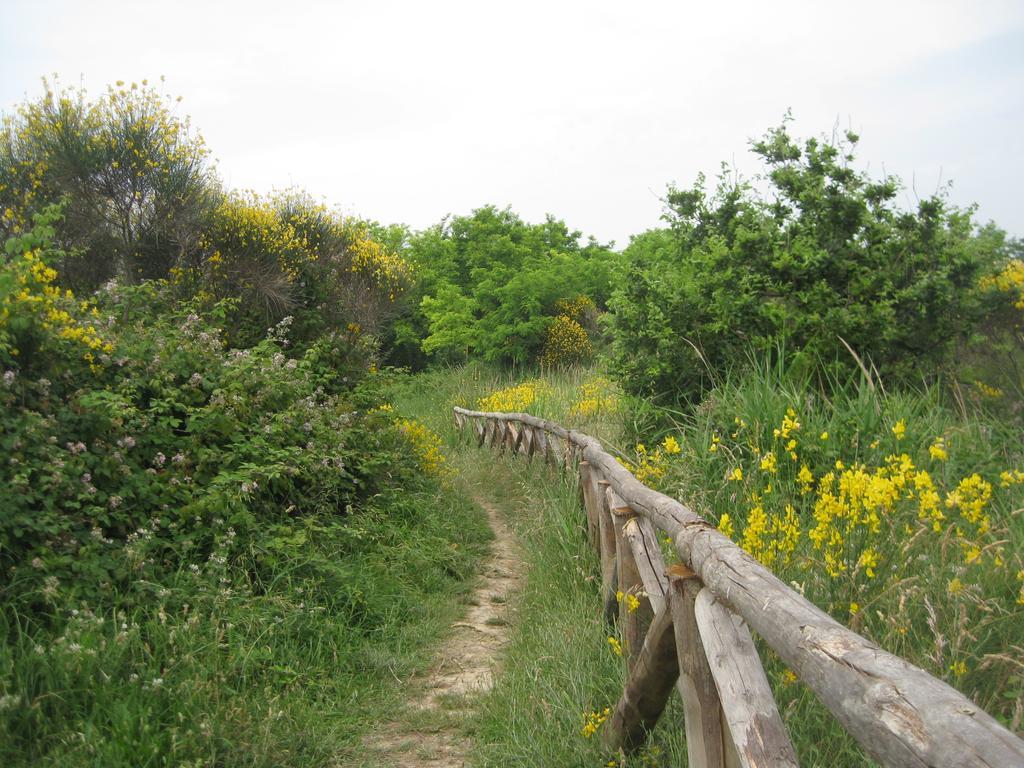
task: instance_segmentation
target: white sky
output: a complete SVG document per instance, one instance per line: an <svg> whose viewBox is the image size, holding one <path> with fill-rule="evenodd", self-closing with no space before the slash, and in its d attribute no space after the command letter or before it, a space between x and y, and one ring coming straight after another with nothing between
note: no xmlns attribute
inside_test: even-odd
<svg viewBox="0 0 1024 768"><path fill-rule="evenodd" d="M166 87L207 139L228 185L264 191L296 184L353 214L420 228L484 204L508 205L531 221L551 212L582 232L625 245L630 235L658 225L666 183L689 184L701 169L713 178L724 159L748 175L759 170L747 146L792 107L800 137L830 132L837 122L862 134L859 160L874 173L896 173L923 196L952 179L954 203L979 203L979 218L1024 235L1024 209L1019 191L1024 168L1024 2L995 1L727 2L454 2L193 2L0 0L0 110L41 93L40 76L52 73L97 95L114 80L166 79Z"/></svg>

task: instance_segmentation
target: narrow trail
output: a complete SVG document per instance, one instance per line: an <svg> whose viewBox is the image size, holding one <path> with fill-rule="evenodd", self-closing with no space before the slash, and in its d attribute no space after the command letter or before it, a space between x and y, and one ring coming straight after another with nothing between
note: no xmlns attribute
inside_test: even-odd
<svg viewBox="0 0 1024 768"><path fill-rule="evenodd" d="M475 491L472 497L486 513L495 537L490 554L482 563L479 581L469 599L467 613L452 625L451 631L439 647L431 669L423 678L411 681L407 710L395 721L384 725L366 738L366 750L375 765L402 768L461 768L466 765L472 745L457 724L468 714L474 698L490 689L504 648L508 641L514 598L519 591L524 568L517 539L495 505Z"/></svg>

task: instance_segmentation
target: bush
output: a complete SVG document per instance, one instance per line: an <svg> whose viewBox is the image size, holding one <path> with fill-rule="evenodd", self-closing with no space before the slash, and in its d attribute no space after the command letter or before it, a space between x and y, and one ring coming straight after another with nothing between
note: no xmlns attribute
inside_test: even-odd
<svg viewBox="0 0 1024 768"><path fill-rule="evenodd" d="M580 318L571 317L577 324L596 313L595 305L603 306L608 294L613 256L609 249L592 241L581 245L581 233L568 230L564 223L549 216L542 224L528 224L510 211L484 207L465 217L457 217L412 238L408 253L419 274L420 311L407 319L407 337L419 337L423 351L437 359L460 361L472 358L508 363L534 362L543 352L554 317L568 314L558 306L560 302L580 300Z"/></svg>
<svg viewBox="0 0 1024 768"><path fill-rule="evenodd" d="M748 183L724 176L712 197L706 193L702 176L690 190L671 189L666 202L671 229L636 238L626 250L628 272L610 301L614 366L629 391L692 401L722 372L745 364L750 349L778 350L809 369L821 364L835 372L858 365L851 352L886 375L910 378L943 365L953 350L973 333L984 310L976 286L998 256L990 238L978 236L968 211L952 208L940 195L921 201L915 212L897 210L893 203L899 188L895 178L876 182L851 168L857 137L848 132L842 141L807 140L800 146L782 125L752 146L767 166L770 196L758 195Z"/></svg>
<svg viewBox="0 0 1024 768"><path fill-rule="evenodd" d="M106 288L93 303L76 301L70 291L58 291L49 263L62 256L47 243L51 228L43 218L31 234L10 240L0 278L1 453L0 483L7 490L0 526L0 569L36 600L44 600L57 582L75 591L94 590L177 567L181 556L210 551L215 518L232 528L243 546L256 541L269 525L289 527L294 518L343 515L346 507L416 470L401 432L386 412L360 415L374 395L354 392L334 365L346 342L326 337L298 357L289 357L288 319L250 349L228 349L221 330L187 305L157 317L132 314L160 289L154 284ZM227 311L214 304L213 315Z"/></svg>
<svg viewBox="0 0 1024 768"><path fill-rule="evenodd" d="M118 83L97 100L88 101L85 92L46 83L44 97L22 105L15 114L5 116L0 141L0 239L29 230L33 214L63 199L68 199L60 241L65 250L58 265L64 284L76 290L91 290L113 276L130 283L146 277L163 277L172 266L187 264L197 255L200 224L212 204L215 184L203 139L192 133L188 121L177 117L160 93L143 81L142 85Z"/></svg>

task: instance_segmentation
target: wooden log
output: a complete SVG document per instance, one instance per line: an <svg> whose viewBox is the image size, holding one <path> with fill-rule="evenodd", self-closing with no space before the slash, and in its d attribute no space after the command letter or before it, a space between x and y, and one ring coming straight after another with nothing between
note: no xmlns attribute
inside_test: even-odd
<svg viewBox="0 0 1024 768"><path fill-rule="evenodd" d="M587 461L598 470L624 502L671 536L682 561L693 568L709 591L740 615L820 699L872 758L885 766L912 768L991 768L1024 765L1024 743L955 689L846 628L789 587L684 504L644 486L603 449L599 441L577 432L571 434ZM569 438L570 433L558 425L527 414L503 415L545 430L556 438ZM471 416L490 418L493 414L462 410Z"/></svg>
<svg viewBox="0 0 1024 768"><path fill-rule="evenodd" d="M514 456L518 451L519 443L521 436L519 429L512 423L506 423L506 432L505 439L502 449L508 448L509 452Z"/></svg>
<svg viewBox="0 0 1024 768"><path fill-rule="evenodd" d="M599 524L602 502L599 492L598 485L599 476L595 473L588 462L582 461L578 465L581 497L586 514L586 528L588 541L593 549L600 555Z"/></svg>
<svg viewBox="0 0 1024 768"><path fill-rule="evenodd" d="M655 618L647 635L620 699L605 726L604 745L610 752L621 749L628 754L642 746L664 710L679 673L671 613L664 611Z"/></svg>
<svg viewBox="0 0 1024 768"><path fill-rule="evenodd" d="M728 730L741 765L745 768L768 766L795 768L798 764L788 733L779 713L770 687L751 635L743 621L720 602L709 591L701 589L695 598L694 612L701 639L718 693Z"/></svg>
<svg viewBox="0 0 1024 768"><path fill-rule="evenodd" d="M644 636L653 616L649 601L641 599L643 594L643 582L623 528L636 515L630 507L621 507L613 510L616 546L617 582L617 593L622 592L622 598L619 604L619 624L624 656L629 670L634 668L641 649ZM630 596L637 599L635 607L631 605Z"/></svg>
<svg viewBox="0 0 1024 768"><path fill-rule="evenodd" d="M669 583L667 609L672 615L677 656L679 661L679 689L683 703L688 763L693 768L727 768L720 701L700 637L694 613L694 602L701 585L694 572L683 565L672 565L667 572Z"/></svg>
<svg viewBox="0 0 1024 768"><path fill-rule="evenodd" d="M535 451L535 431L533 427L525 426L523 432L523 441L524 452L527 457L528 462L532 463Z"/></svg>
<svg viewBox="0 0 1024 768"><path fill-rule="evenodd" d="M475 421L475 428L477 439L477 447L482 447L487 437L486 421Z"/></svg>
<svg viewBox="0 0 1024 768"><path fill-rule="evenodd" d="M501 419L493 419L492 429L490 443L491 449L500 448L503 444L505 429L505 421Z"/></svg>
<svg viewBox="0 0 1024 768"><path fill-rule="evenodd" d="M601 567L601 592L604 618L608 624L614 624L618 613L618 603L616 599L617 581L615 527L611 509L625 506L610 487L608 481L600 480L599 487L603 501L599 522L600 559Z"/></svg>
<svg viewBox="0 0 1024 768"><path fill-rule="evenodd" d="M622 530L630 547L643 584L645 598L649 603L652 611L655 615L663 610L667 585L665 574L665 565L653 526L644 518L637 516L626 523Z"/></svg>

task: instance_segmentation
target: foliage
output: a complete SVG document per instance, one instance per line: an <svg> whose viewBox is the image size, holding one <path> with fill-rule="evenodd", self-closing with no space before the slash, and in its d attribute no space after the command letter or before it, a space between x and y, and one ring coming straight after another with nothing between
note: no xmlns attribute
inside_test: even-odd
<svg viewBox="0 0 1024 768"><path fill-rule="evenodd" d="M212 203L215 184L203 139L193 133L187 119L178 118L163 95L145 82L111 86L102 97L89 102L84 91L45 82L45 94L36 101L23 104L14 114L5 116L0 141L0 240L31 228L32 213L68 197L60 240L65 250L57 267L66 286L90 291L112 276L131 283L141 278L165 275L171 267L188 263L196 256L201 221Z"/></svg>
<svg viewBox="0 0 1024 768"><path fill-rule="evenodd" d="M976 339L961 350L961 377L974 385L970 387L970 398L981 402L1005 418L1024 419L1024 240L1006 240L1004 233L990 226L985 233L1005 255L995 270L980 281L979 288L986 303L987 312Z"/></svg>
<svg viewBox="0 0 1024 768"><path fill-rule="evenodd" d="M669 189L666 217L671 229L637 237L625 251L629 270L610 302L614 368L629 391L693 401L725 371L746 364L749 349L779 349L799 365L841 370L858 365L850 351L888 376L911 378L945 363L953 350L973 333L985 310L976 286L1000 254L991 238L978 236L969 211L952 208L941 195L922 200L915 211L900 211L893 204L900 186L892 177L877 182L852 168L857 137L849 132L840 141L810 139L798 145L783 125L753 144L753 151L766 163L770 196L758 195L750 184L724 174L714 194L709 197L701 176L690 190Z"/></svg>
<svg viewBox="0 0 1024 768"><path fill-rule="evenodd" d="M0 524L0 567L26 581L41 572L30 564L40 558L49 577L65 578L72 573L91 576L79 583L98 590L100 583L134 578L143 561L114 557L128 537L155 539L157 551L175 541L186 549L211 545L203 531L214 517L225 519L245 542L260 529L260 518L339 510L374 489L382 466L398 478L413 471L413 465L388 456L401 442L400 434L376 416L355 417L334 374L313 370L322 353L317 346L299 358L288 358L288 320L252 348L228 350L218 329L187 308L161 317L118 322L136 289L111 287L100 295L101 308L77 305L72 296L55 291L47 261L60 255L47 246L45 225L26 237L12 240L0 283L11 287L3 299L1 361L4 366L3 485L13 491ZM165 549L157 563L172 567L176 557Z"/></svg>
<svg viewBox="0 0 1024 768"><path fill-rule="evenodd" d="M592 240L581 246L580 233L569 231L564 223L549 216L542 224L527 224L509 210L486 207L475 210L470 216L455 217L410 238L408 256L418 272L419 309L406 318L405 345L416 339L423 351L437 359L459 361L477 357L490 361L523 363L537 359L542 352L554 316L564 314L558 302L581 302L579 324L587 308L605 304L609 289L612 252Z"/></svg>
<svg viewBox="0 0 1024 768"><path fill-rule="evenodd" d="M776 574L838 620L950 683L1008 724L1019 728L1021 711L1013 706L1024 687L1020 655L1013 639L1024 613L1022 530L1016 516L1024 501L1024 457L1014 428L979 412L958 415L941 400L938 390L881 394L866 380L832 381L829 401L812 395L808 377L764 367L714 389L686 424L666 436L681 448L678 454L648 461L647 482L687 501ZM784 694L782 706L794 701L790 728L809 729L814 704L772 653L768 655L770 670ZM808 740L826 742L832 737L820 731ZM653 452L638 446L638 454L645 459Z"/></svg>
<svg viewBox="0 0 1024 768"><path fill-rule="evenodd" d="M587 333L578 321L567 315L561 314L551 320L548 326L544 343L544 347L539 359L541 365L554 367L570 364L586 362L593 355L593 348Z"/></svg>
<svg viewBox="0 0 1024 768"><path fill-rule="evenodd" d="M409 264L370 237L366 224L344 218L300 193L288 192L265 198L252 194L225 196L209 218L201 238L204 257L200 269L174 274L176 283L199 295L239 299L228 328L235 343L250 344L259 339L267 326L290 314L294 319L293 338L303 345L326 331L345 328L354 336L377 333L396 309L396 303L412 282Z"/></svg>
<svg viewBox="0 0 1024 768"><path fill-rule="evenodd" d="M132 764L325 765L357 750L362 712L386 707L396 674L413 674L426 643L450 620L456 593L486 539L486 526L473 506L440 481L449 474L437 435L381 406L383 374L349 378L355 338L326 334L296 353L287 317L250 348L228 348L221 329L233 300L174 302L174 287L152 280L136 285L108 284L88 303L56 288L52 209L24 234L9 240L0 278L0 486L5 489L0 532L0 756L4 764L119 765Z"/></svg>

